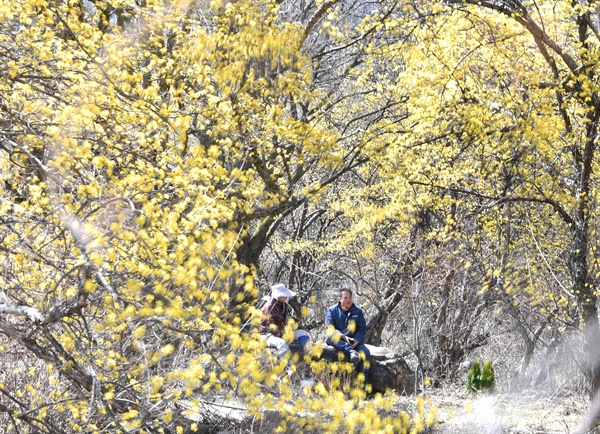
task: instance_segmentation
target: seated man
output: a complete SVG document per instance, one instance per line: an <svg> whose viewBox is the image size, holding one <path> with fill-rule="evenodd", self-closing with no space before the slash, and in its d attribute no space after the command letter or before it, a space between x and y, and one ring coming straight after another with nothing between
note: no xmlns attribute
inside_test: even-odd
<svg viewBox="0 0 600 434"><path fill-rule="evenodd" d="M288 321L291 311L291 307L286 301L295 294L282 284L277 284L271 287L271 300L263 306L262 311L265 318L259 327L259 333L267 340L267 346L273 348L276 355L281 357L290 351L289 344L283 338L285 327ZM303 330L294 330L294 340L297 340L306 353L309 349L308 345L310 338L308 333Z"/></svg>
<svg viewBox="0 0 600 434"><path fill-rule="evenodd" d="M358 366L358 370L363 373L367 382L370 353L367 347L362 343L367 331L366 322L362 310L353 303L352 295L352 291L347 288L340 289L340 299L338 303L328 309L325 322L327 327L327 344L333 346L338 350L340 350L349 357L351 363ZM363 356L359 355L363 352Z"/></svg>

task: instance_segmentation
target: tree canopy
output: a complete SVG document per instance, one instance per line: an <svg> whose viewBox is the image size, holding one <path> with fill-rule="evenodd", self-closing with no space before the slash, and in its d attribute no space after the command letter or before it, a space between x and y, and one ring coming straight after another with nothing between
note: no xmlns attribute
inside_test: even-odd
<svg viewBox="0 0 600 434"><path fill-rule="evenodd" d="M468 352L488 343L491 312L502 312L523 342L521 365L512 368L522 379L535 352L555 348L547 342L584 326L589 343L598 338L596 148L600 113L597 78L599 16L594 6L561 2L398 2L385 0L154 2L0 0L0 249L2 260L0 315L4 364L11 366L10 354L27 354L23 368L3 370L0 411L7 423L37 432L180 432L199 429L186 412L203 414L203 406L220 394L243 401L257 416L272 408L286 415L279 428L421 431L429 423L421 404L414 415L382 416L392 403L382 396L366 402L364 389L321 382L299 401L278 381L286 363L270 356L253 327L260 318L253 305L270 283L285 281L298 292L298 320L317 332L322 324L326 290L348 282L355 287L369 317L370 343L402 346L414 354L423 385L426 375L448 376ZM594 384L600 376L592 353L583 371ZM324 372L325 365L310 363L312 371Z"/></svg>

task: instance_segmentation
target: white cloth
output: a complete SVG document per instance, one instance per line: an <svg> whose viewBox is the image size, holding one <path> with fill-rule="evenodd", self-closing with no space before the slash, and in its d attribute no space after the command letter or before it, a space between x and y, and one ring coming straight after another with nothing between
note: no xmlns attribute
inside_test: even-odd
<svg viewBox="0 0 600 434"><path fill-rule="evenodd" d="M289 345L287 343L284 339L275 336L271 334L267 334L269 335L265 335L267 345L277 357L282 357L290 351Z"/></svg>
<svg viewBox="0 0 600 434"><path fill-rule="evenodd" d="M310 335L306 331L301 329L298 329L294 331L294 339L298 340L297 339L303 336L309 337L310 339Z"/></svg>
<svg viewBox="0 0 600 434"><path fill-rule="evenodd" d="M263 338L266 339L267 347L271 348L273 353L278 357L282 357L290 351L289 345L287 343L284 339L275 336L269 333L270 334L262 335ZM294 340L296 340L300 337L304 336L311 337L305 330L299 329L294 331Z"/></svg>

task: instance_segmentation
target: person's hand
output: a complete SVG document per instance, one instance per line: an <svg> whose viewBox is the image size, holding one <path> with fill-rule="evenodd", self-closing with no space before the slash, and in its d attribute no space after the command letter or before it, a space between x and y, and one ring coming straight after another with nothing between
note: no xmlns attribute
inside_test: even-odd
<svg viewBox="0 0 600 434"><path fill-rule="evenodd" d="M359 342L353 338L349 337L347 337L346 340L348 344L352 346L352 348L355 348L358 344Z"/></svg>

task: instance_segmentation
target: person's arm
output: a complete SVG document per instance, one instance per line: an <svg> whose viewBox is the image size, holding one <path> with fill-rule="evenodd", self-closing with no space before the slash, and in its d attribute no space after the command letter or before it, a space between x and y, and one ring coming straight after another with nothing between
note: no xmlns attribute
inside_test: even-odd
<svg viewBox="0 0 600 434"><path fill-rule="evenodd" d="M327 330L330 326L334 329L328 332L328 336L331 332L330 337L337 335L340 340L347 341L347 337L337 328L336 321L334 313L335 308L331 308L327 311L325 323ZM338 340L334 339L335 343Z"/></svg>
<svg viewBox="0 0 600 434"><path fill-rule="evenodd" d="M280 311L277 309L276 302L274 299L263 307L262 311L266 318L264 320L261 325L259 329L259 333L263 334L270 333L274 336L278 337L282 337L283 333L283 326L282 322L283 318Z"/></svg>
<svg viewBox="0 0 600 434"><path fill-rule="evenodd" d="M271 311L272 305L272 300L264 305L261 310L264 318L259 327L259 333L263 334L272 333L271 327L272 319Z"/></svg>
<svg viewBox="0 0 600 434"><path fill-rule="evenodd" d="M356 341L358 341L358 343L362 342L367 332L367 327L363 312L360 310L357 320L357 327L356 331L353 336Z"/></svg>
<svg viewBox="0 0 600 434"><path fill-rule="evenodd" d="M287 320L287 316L286 312L288 307L284 304L275 303L272 310L272 323L276 326L276 330L272 334L278 337L283 337L285 330L285 324Z"/></svg>
<svg viewBox="0 0 600 434"><path fill-rule="evenodd" d="M330 307L327 311L325 320L325 324L326 326L333 325L335 328L335 323L333 313L333 309L331 308Z"/></svg>
<svg viewBox="0 0 600 434"><path fill-rule="evenodd" d="M343 336L343 333L339 330L339 326L335 313L335 307L328 309L325 322L326 327L329 327L330 325L334 328L335 332L333 333L338 334Z"/></svg>

